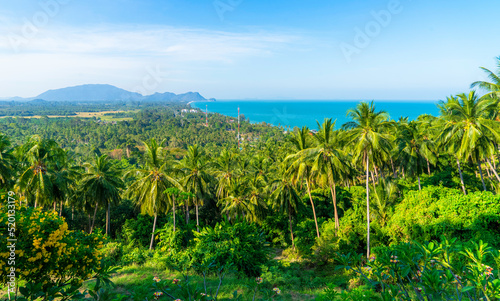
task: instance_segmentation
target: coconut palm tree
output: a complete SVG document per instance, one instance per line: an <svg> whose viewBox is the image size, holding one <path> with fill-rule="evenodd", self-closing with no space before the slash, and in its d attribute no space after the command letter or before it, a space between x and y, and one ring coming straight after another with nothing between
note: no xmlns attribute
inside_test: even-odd
<svg viewBox="0 0 500 301"><path fill-rule="evenodd" d="M51 175L52 169L57 161L61 160L64 154L63 150L59 147L55 141L51 140L43 139L40 136L36 135L30 138L27 143L16 150L20 159L23 170L18 183L20 188L26 195L28 199L34 201L34 206L52 204L52 197L53 187Z"/></svg>
<svg viewBox="0 0 500 301"><path fill-rule="evenodd" d="M330 119L325 119L322 125L318 124L319 129L318 133L314 135L316 142L316 147L312 149L312 173L318 177L319 181L329 186L334 207L334 215L336 230L337 232L339 229L339 221L336 196L336 187L338 182L344 179L347 174L349 174L349 167L346 161L346 155L340 148L341 143L340 132L338 131L334 131L335 122Z"/></svg>
<svg viewBox="0 0 500 301"><path fill-rule="evenodd" d="M496 101L490 98L479 98L474 90L467 95L462 93L456 97L449 97L446 103L442 104L443 108L441 117L442 121L439 125L441 132L439 139L448 150L452 154L456 155L458 166L460 160L466 160L471 159L477 163L484 190L486 190L481 167L481 162L485 157L488 162L490 156L495 153L495 142L500 140L500 126L498 122L490 119L491 111L496 105ZM462 183L464 194L467 194L463 180L460 167L459 168Z"/></svg>
<svg viewBox="0 0 500 301"><path fill-rule="evenodd" d="M387 179L383 179L377 186L371 186L372 196L373 194L372 201L373 211L379 222L380 226L384 227L390 217L390 213L389 211L393 206L398 197L399 189L396 183Z"/></svg>
<svg viewBox="0 0 500 301"><path fill-rule="evenodd" d="M355 162L361 159L366 171L367 217L367 257L370 257L370 205L369 182L370 159L372 159L381 153L389 153L392 148L391 143L391 136L385 132L393 125L388 120L388 114L384 111L376 112L373 102L370 103L362 102L354 109L347 110L347 115L353 120L343 125L343 129L349 129L348 138L352 147L354 156L353 158Z"/></svg>
<svg viewBox="0 0 500 301"><path fill-rule="evenodd" d="M288 215L289 225L290 235L291 233L292 248L295 247L294 243L294 239L292 223L292 216L297 212L297 208L300 201L300 197L292 180L286 175L287 167L282 163L279 168L277 174L277 178L272 182L273 191L270 198L274 201L274 207L278 209L282 212L284 212Z"/></svg>
<svg viewBox="0 0 500 301"><path fill-rule="evenodd" d="M199 233L199 206L203 204L203 200L207 197L208 191L207 187L210 180L210 175L208 172L208 166L209 162L207 158L197 145L188 146L188 151L186 155L179 163L177 167L184 174L181 180L182 185L186 191L192 193L194 196L194 201L196 212L197 229Z"/></svg>
<svg viewBox="0 0 500 301"><path fill-rule="evenodd" d="M247 177L239 177L234 179L231 183L231 185L228 190L228 196L218 202L223 208L221 212L229 217L234 219L243 218L249 221L256 221L258 218L258 209L259 200L251 200L252 196L252 188Z"/></svg>
<svg viewBox="0 0 500 301"><path fill-rule="evenodd" d="M63 204L70 199L69 198L73 196L77 183L77 179L81 176L80 172L80 168L76 166L70 166L68 161L66 151L65 154L62 159L62 160L55 163L53 170L51 174L52 190L52 195L54 199L54 212L56 208L57 201L59 201L59 216L63 216L62 215Z"/></svg>
<svg viewBox="0 0 500 301"><path fill-rule="evenodd" d="M312 176L311 167L312 163L310 159L311 153L312 141L309 139L310 135L310 131L306 126L293 132L290 140L295 148L294 153L286 157L285 161L288 166L287 174L292 174L292 180L296 185L298 181L305 181L306 185L306 189L308 194L314 218L317 235L318 239L320 236L315 207L311 193Z"/></svg>
<svg viewBox="0 0 500 301"><path fill-rule="evenodd" d="M117 169L113 163L108 159L107 155L97 156L97 154L92 162L84 164L86 171L82 176L80 184L79 194L87 203L96 202L96 206L102 206L106 208L106 235L110 235L110 212L111 204L118 204L121 199L120 193L120 189L124 187L124 184L121 178L121 171Z"/></svg>
<svg viewBox="0 0 500 301"><path fill-rule="evenodd" d="M487 75L490 82L484 81L477 81L471 84L471 89L475 88L479 88L488 92L482 97L486 98L490 98L500 100L500 57L497 57L497 75L493 72L486 68L482 67L481 68Z"/></svg>
<svg viewBox="0 0 500 301"><path fill-rule="evenodd" d="M237 163L237 154L224 148L216 159L212 162L211 166L214 174L218 182L216 195L219 200L226 198L229 194L229 190L235 177L239 175L239 171L236 167Z"/></svg>
<svg viewBox="0 0 500 301"><path fill-rule="evenodd" d="M13 149L11 146L11 141L7 136L0 132L0 187L4 188L8 186L12 180L16 166L16 162L15 157L13 154Z"/></svg>
<svg viewBox="0 0 500 301"><path fill-rule="evenodd" d="M399 160L404 166L406 173L410 175L417 175L419 190L421 190L421 185L420 176L423 172L424 169L430 161L433 165L437 159L429 149L429 143L424 143L425 138L423 137L423 133L420 129L420 122L415 121L411 121L408 123L399 124L399 134L395 141L397 150L399 154Z"/></svg>
<svg viewBox="0 0 500 301"><path fill-rule="evenodd" d="M149 249L153 248L157 217L159 212L166 212L169 208L169 203L168 194L164 193L169 187L175 187L182 191L182 186L171 176L175 171L173 168L174 162L170 160L170 157L165 155L162 147L162 143L158 144L155 139L151 139L149 143L143 142L145 146L145 164L143 168L137 169L126 174L126 177L135 176L136 180L129 186L126 195L135 197L136 203L141 207L141 213L154 216L152 232Z"/></svg>

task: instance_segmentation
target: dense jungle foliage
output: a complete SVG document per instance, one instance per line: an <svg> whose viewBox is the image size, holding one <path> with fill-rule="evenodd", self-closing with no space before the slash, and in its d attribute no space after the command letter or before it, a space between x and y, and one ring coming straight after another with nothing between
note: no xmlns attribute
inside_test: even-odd
<svg viewBox="0 0 500 301"><path fill-rule="evenodd" d="M269 125L242 121L240 148L237 139L237 122L230 117L210 113L207 127L203 113L183 113L181 105L161 103L130 114L132 120L112 122L96 118L4 118L0 120L0 185L4 194L0 222L0 236L6 241L8 233L8 199L16 199L17 275L21 289L17 295L18 300L42 300L88 298L95 300L151 300L281 299L358 300L496 300L500 298L498 272L500 240L500 178L498 174L500 131L500 81L473 83L489 92L481 96L476 91L449 97L439 104L440 116L423 115L415 120L390 120L387 112L377 111L374 103L361 102L347 112L351 122L338 126L330 119L319 122L316 133L305 127L288 132ZM110 280L119 273L114 267L154 267L155 274L149 274L132 288L113 289ZM8 286L9 250L4 243L0 248L1 281Z"/></svg>

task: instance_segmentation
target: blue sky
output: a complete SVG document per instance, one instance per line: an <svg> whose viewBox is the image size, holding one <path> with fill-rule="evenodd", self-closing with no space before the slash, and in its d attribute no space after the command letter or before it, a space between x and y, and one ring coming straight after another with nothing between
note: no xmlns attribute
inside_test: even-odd
<svg viewBox="0 0 500 301"><path fill-rule="evenodd" d="M479 66L496 69L495 57L500 56L497 14L500 4L497 0L475 2L465 1L391 0L386 1L276 0L183 0L142 1L130 0L71 0L11 1L2 0L0 11L0 96L35 96L46 90L88 83L106 83L139 93L199 91L203 96L224 99L283 99L438 100L455 93L467 92L471 82L486 79Z"/></svg>

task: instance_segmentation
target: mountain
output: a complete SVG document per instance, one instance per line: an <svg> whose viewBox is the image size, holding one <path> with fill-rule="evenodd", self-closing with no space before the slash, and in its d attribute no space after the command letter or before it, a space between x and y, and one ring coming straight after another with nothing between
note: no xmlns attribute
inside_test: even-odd
<svg viewBox="0 0 500 301"><path fill-rule="evenodd" d="M111 85L97 84L86 84L88 85L83 85L47 91L35 97L37 98L51 101L106 101L129 100L139 100L143 98L142 94L127 91Z"/></svg>
<svg viewBox="0 0 500 301"><path fill-rule="evenodd" d="M60 101L70 101L74 102L85 101L145 101L151 102L160 101L182 102L203 101L207 100L197 92L190 92L182 94L176 94L168 92L164 93L157 93L150 95L144 96L139 93L128 91L111 85L103 84L87 84L76 86L63 88L59 89L49 90L35 97L29 98L12 97L10 98L0 98L0 100L31 101L31 100Z"/></svg>

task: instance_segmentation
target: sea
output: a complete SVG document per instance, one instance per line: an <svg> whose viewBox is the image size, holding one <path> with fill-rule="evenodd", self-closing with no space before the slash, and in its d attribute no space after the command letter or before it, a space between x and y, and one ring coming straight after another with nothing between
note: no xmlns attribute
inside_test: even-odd
<svg viewBox="0 0 500 301"><path fill-rule="evenodd" d="M336 129L340 129L341 125L351 120L346 115L348 109L355 108L360 101L314 101L305 100L299 101L271 100L267 101L263 100L218 100L214 102L210 101L194 102L190 103L191 107L206 110L210 113L219 113L227 116L238 117L238 107L241 114L252 123L259 123L264 122L290 129L306 126L313 130L318 128L317 122L322 123L325 118L332 118L336 123ZM383 110L387 112L392 120L397 120L401 117L407 117L411 120L416 119L419 115L428 114L438 116L439 112L437 105L437 101L418 101L414 100L408 101L400 100L402 101L374 101L376 111Z"/></svg>

